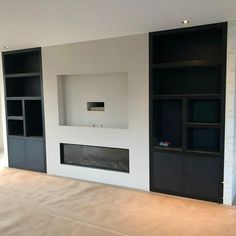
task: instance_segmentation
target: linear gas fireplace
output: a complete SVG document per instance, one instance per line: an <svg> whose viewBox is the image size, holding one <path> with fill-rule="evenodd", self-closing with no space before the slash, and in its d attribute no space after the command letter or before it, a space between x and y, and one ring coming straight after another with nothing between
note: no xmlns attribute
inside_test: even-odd
<svg viewBox="0 0 236 236"><path fill-rule="evenodd" d="M113 148L83 145L71 144L66 144L62 143L60 146L61 164L65 164L83 166L87 167L104 169L109 170L125 172L129 172L129 150L127 149Z"/></svg>

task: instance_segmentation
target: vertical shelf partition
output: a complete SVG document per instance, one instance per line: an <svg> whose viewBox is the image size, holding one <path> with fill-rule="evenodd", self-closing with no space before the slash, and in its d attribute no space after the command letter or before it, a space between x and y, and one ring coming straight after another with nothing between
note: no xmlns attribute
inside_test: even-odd
<svg viewBox="0 0 236 236"><path fill-rule="evenodd" d="M8 141L9 167L25 169L42 172L46 172L45 140L44 136L44 121L42 87L41 48L34 48L31 49L12 51L2 53L3 61L6 105Z"/></svg>
<svg viewBox="0 0 236 236"><path fill-rule="evenodd" d="M224 130L225 88L226 46L226 39L227 23L217 24L150 33L149 44L150 42L150 176L151 190L161 192L218 202L222 202L223 176Z"/></svg>

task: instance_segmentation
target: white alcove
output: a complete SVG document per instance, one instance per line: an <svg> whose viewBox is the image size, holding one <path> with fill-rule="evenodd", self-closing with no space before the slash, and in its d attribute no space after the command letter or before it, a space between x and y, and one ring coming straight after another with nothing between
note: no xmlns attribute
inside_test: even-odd
<svg viewBox="0 0 236 236"><path fill-rule="evenodd" d="M59 125L66 126L100 127L109 128L115 128L128 129L128 72L120 72L118 73L90 74L66 75L57 75L58 94L59 114Z"/></svg>

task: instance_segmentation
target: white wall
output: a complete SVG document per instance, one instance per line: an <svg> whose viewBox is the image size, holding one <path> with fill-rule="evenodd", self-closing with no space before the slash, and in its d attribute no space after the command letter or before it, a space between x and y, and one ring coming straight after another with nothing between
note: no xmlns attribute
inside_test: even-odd
<svg viewBox="0 0 236 236"><path fill-rule="evenodd" d="M116 38L57 46L47 47L42 48L43 62L44 92L46 132L47 166L48 173L51 174L71 177L112 184L119 185L147 190L149 189L149 139L148 100L148 34ZM59 126L58 117L58 106L57 75L78 74L93 74L118 73L121 72L128 72L128 104L129 110L128 115L129 129L123 129L79 127ZM69 143L124 148L130 149L130 173L124 173L81 167L62 165L60 163L59 143Z"/></svg>
<svg viewBox="0 0 236 236"><path fill-rule="evenodd" d="M60 125L79 126L90 126L93 124L97 127L101 126L111 128L128 128L128 73L124 72L119 73L74 75L68 75L58 76L59 116ZM104 111L87 111L87 102L104 102L105 107Z"/></svg>
<svg viewBox="0 0 236 236"><path fill-rule="evenodd" d="M224 204L232 204L234 197L236 193L236 21L233 22L229 22L228 27L228 31L227 54L227 66L226 89L226 111L225 115L226 119L225 124L225 150L224 173Z"/></svg>

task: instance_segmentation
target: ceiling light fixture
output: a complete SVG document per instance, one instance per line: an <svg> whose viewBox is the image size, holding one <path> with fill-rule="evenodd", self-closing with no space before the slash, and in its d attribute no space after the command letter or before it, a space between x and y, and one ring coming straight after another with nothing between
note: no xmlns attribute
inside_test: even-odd
<svg viewBox="0 0 236 236"><path fill-rule="evenodd" d="M188 21L190 20L184 20L180 23L185 24L191 23Z"/></svg>
<svg viewBox="0 0 236 236"><path fill-rule="evenodd" d="M4 46L4 49L9 49L9 47L8 46Z"/></svg>

